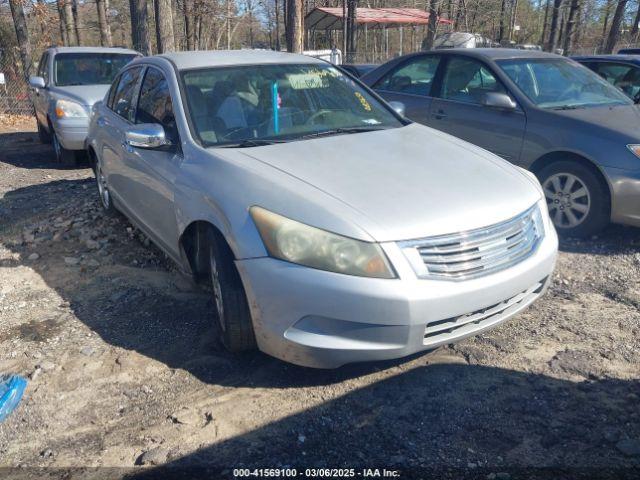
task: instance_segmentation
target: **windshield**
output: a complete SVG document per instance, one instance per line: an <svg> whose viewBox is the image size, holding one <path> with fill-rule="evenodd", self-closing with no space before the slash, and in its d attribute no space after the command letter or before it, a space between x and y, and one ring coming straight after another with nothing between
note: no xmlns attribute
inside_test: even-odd
<svg viewBox="0 0 640 480"><path fill-rule="evenodd" d="M207 146L239 145L248 146L278 141L287 141L314 136L346 133L399 127L403 125L395 115L354 81L329 64L283 64L201 69L182 72L192 125L198 138Z"/></svg>
<svg viewBox="0 0 640 480"><path fill-rule="evenodd" d="M55 85L60 86L92 85L99 84L103 84L107 85L111 84L119 70L136 57L134 54L93 53L60 53L55 56L54 63L54 71Z"/></svg>
<svg viewBox="0 0 640 480"><path fill-rule="evenodd" d="M540 108L549 109L563 109L610 105L627 105L632 103L627 97L596 74L584 67L562 59L511 59L497 61L500 67L528 98Z"/></svg>

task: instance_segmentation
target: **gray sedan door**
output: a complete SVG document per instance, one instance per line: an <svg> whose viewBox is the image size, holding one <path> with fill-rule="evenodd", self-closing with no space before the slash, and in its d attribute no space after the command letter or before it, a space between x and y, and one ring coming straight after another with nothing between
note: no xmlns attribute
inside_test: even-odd
<svg viewBox="0 0 640 480"><path fill-rule="evenodd" d="M405 116L422 124L428 122L432 99L431 92L440 59L439 55L426 55L413 57L402 63L387 73L372 86L385 100L402 102L405 106Z"/></svg>
<svg viewBox="0 0 640 480"><path fill-rule="evenodd" d="M451 134L488 150L510 161L517 163L519 159L526 127L526 115L521 109L507 110L484 106L481 101L485 93L492 92L509 93L488 67L478 60L466 57L452 55L447 58L438 97L433 100L428 125Z"/></svg>
<svg viewBox="0 0 640 480"><path fill-rule="evenodd" d="M153 149L146 149L127 146L124 161L131 176L128 201L137 218L150 236L170 253L179 258L177 222L174 207L174 185L182 160L180 145L169 88L164 74L156 67L148 67L144 76L138 98L135 119L135 124L159 124L163 126L166 136L171 142L170 146Z"/></svg>

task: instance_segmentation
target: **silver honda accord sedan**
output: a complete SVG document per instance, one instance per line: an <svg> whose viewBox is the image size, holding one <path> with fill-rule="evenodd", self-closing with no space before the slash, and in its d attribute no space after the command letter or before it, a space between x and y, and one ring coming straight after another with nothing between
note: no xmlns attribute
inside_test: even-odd
<svg viewBox="0 0 640 480"><path fill-rule="evenodd" d="M395 358L447 344L496 326L534 302L547 288L557 257L557 240L539 182L531 174L482 149L431 128L409 122L367 88L326 62L299 55L259 51L177 52L134 60L119 73L104 101L93 106L87 147L94 164L100 201L108 214L120 210L194 279L211 285L216 308L211 318L219 324L223 343L232 352L256 347L287 362L328 369L352 362Z"/></svg>

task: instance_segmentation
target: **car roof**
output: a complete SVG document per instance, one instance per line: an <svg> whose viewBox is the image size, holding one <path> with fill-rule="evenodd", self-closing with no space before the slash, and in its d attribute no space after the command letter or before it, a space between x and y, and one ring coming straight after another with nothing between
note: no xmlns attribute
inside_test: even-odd
<svg viewBox="0 0 640 480"><path fill-rule="evenodd" d="M294 64L307 63L326 64L327 62L310 56L265 50L226 50L204 51L192 51L174 52L158 55L156 57L165 58L174 64L178 70L223 66L244 65L267 64Z"/></svg>
<svg viewBox="0 0 640 480"><path fill-rule="evenodd" d="M440 54L462 54L466 56L482 59L494 60L520 58L565 58L558 55L542 51L532 50L528 50L505 48L455 48L451 49L442 49L431 51ZM430 52L421 52L425 54Z"/></svg>
<svg viewBox="0 0 640 480"><path fill-rule="evenodd" d="M612 54L608 55L600 55L578 56L572 56L573 59L581 61L588 60L602 60L623 62L627 62L636 63L640 64L640 55L621 55Z"/></svg>
<svg viewBox="0 0 640 480"><path fill-rule="evenodd" d="M52 47L48 50L54 54L61 53L103 53L126 54L130 54L141 55L140 53L134 50L125 48L115 47L86 47Z"/></svg>

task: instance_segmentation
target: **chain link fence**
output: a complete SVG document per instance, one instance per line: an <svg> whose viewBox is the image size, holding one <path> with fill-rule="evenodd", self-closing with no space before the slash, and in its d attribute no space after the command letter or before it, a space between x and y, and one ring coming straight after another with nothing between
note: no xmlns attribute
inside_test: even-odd
<svg viewBox="0 0 640 480"><path fill-rule="evenodd" d="M25 115L29 115L33 113L33 107L29 95L29 90L28 85L23 75L22 66L15 59L12 53L0 48L0 114Z"/></svg>

